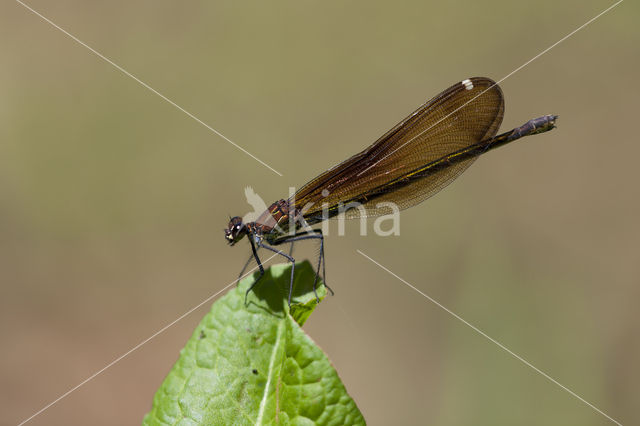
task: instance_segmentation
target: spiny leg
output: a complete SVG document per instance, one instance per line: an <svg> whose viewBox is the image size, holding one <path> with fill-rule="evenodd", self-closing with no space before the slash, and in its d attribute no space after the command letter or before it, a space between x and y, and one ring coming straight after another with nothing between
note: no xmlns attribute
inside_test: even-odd
<svg viewBox="0 0 640 426"><path fill-rule="evenodd" d="M237 280L236 281L236 285L238 285L240 280L244 274L249 265L254 258L254 256L253 252L252 252L246 262L238 276Z"/></svg>
<svg viewBox="0 0 640 426"><path fill-rule="evenodd" d="M247 304L247 298L249 293L255 286L263 276L265 272L262 264L259 257L258 258L257 250L254 243L253 238L249 238L251 246L252 252L252 256L257 262L260 274L258 278L252 283L245 293L245 307Z"/></svg>
<svg viewBox="0 0 640 426"><path fill-rule="evenodd" d="M292 263L291 272L288 301L289 309L291 306L291 299L292 295L294 278L295 264L295 260L294 258L279 250L266 244L261 242L257 242L258 247L264 247L264 248L282 256L288 259Z"/></svg>
<svg viewBox="0 0 640 426"><path fill-rule="evenodd" d="M322 260L322 271L323 285L328 289L332 296L335 294L333 290L326 284L326 259L324 251L324 235L322 234L322 230L317 230L317 232L321 237L320 257ZM319 258L318 269L318 274L319 272L320 260Z"/></svg>
<svg viewBox="0 0 640 426"><path fill-rule="evenodd" d="M314 282L314 292L316 296L317 301L319 301L316 291L317 280L320 273L320 264L322 264L322 272L323 284L329 291L333 295L335 294L333 290L326 284L326 260L324 252L324 237L321 229L308 231L309 233L313 233L313 235L309 235L295 236L289 238L285 241L296 241L308 239L320 239L320 254L318 259L318 263L316 275Z"/></svg>
<svg viewBox="0 0 640 426"><path fill-rule="evenodd" d="M324 235L322 239L321 252L322 262L322 266L323 272L322 270L323 285L327 288L333 297L335 294L333 290L326 284L326 259L324 251Z"/></svg>
<svg viewBox="0 0 640 426"><path fill-rule="evenodd" d="M308 232L312 235L295 235L291 237L285 237L279 240L277 240L275 244L281 244L286 242L290 242L292 243L298 241L312 239L320 239L320 253L313 286L314 293L316 297L316 300L319 304L319 298L317 294L316 288L321 265L322 263L323 270L322 275L323 279L323 283L333 296L334 292L329 286L326 285L326 280L325 267L326 263L324 253L324 237L321 230L312 230Z"/></svg>

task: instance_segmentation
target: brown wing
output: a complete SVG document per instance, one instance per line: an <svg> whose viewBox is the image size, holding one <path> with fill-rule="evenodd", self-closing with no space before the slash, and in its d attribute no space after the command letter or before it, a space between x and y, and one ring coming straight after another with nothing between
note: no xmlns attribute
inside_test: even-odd
<svg viewBox="0 0 640 426"><path fill-rule="evenodd" d="M504 105L501 89L489 78L475 77L452 86L423 105L366 149L320 175L300 189L295 195L295 206L300 209L306 206L305 217L314 216L321 212L323 203L332 206L353 201L362 202L364 209L352 210L347 213L347 217L372 216L389 213L389 208L377 208L376 204L386 201L392 201L402 209L410 207L433 195L457 177L473 162L474 158L457 163L422 179L415 179L411 184L367 201L367 194L385 183L393 181L429 163L468 146L495 135L502 121Z"/></svg>

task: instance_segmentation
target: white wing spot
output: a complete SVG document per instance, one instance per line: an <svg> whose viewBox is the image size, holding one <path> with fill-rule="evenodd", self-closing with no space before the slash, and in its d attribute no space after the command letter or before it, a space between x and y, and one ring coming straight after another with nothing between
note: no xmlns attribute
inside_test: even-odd
<svg viewBox="0 0 640 426"><path fill-rule="evenodd" d="M468 79L466 79L461 82L461 83L465 86L466 90L470 90L474 88L472 81Z"/></svg>

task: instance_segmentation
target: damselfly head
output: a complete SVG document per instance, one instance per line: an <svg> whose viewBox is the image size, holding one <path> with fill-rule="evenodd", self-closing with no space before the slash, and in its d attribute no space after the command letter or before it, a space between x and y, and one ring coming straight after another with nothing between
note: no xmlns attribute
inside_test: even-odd
<svg viewBox="0 0 640 426"><path fill-rule="evenodd" d="M235 217L231 218L227 229L225 229L225 238L230 245L233 245L237 242L242 239L247 232L246 226L243 222L241 217Z"/></svg>

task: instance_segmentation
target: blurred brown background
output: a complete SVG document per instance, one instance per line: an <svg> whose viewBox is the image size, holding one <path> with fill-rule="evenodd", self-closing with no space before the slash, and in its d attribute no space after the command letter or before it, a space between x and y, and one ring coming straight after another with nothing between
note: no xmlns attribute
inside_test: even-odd
<svg viewBox="0 0 640 426"><path fill-rule="evenodd" d="M249 253L247 242L229 249L221 235L229 216L249 212L242 189L249 184L268 202L287 196L288 186L300 186L320 172L365 147L428 98L470 75L500 79L613 3L608 1L472 2L170 2L166 1L98 2L32 0L28 4L279 171L279 177L21 6L11 1L0 4L0 340L0 424L19 423L233 280ZM640 292L638 157L639 56L638 4L628 0L502 83L507 108L503 131L548 112L560 115L557 129L488 154L441 194L402 214L401 237L385 238L358 235L358 223L349 224L346 237L336 237L335 223L327 240L327 278L337 294L321 305L304 328L328 355L370 424L499 425L526 424L605 425L611 422L358 254L360 249L623 424L639 424ZM31 421L32 425L139 425L156 390L194 328L209 307L208 303ZM299 249L298 258L315 252Z"/></svg>

